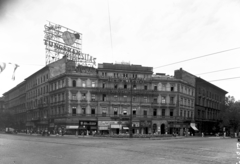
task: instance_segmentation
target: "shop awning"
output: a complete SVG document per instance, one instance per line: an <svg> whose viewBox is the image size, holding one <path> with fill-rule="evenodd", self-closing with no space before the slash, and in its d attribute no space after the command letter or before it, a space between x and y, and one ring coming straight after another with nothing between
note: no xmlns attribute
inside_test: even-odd
<svg viewBox="0 0 240 164"><path fill-rule="evenodd" d="M106 126L99 126L99 130L108 130L110 129Z"/></svg>
<svg viewBox="0 0 240 164"><path fill-rule="evenodd" d="M121 127L121 125L111 125L111 129L112 128L120 129Z"/></svg>
<svg viewBox="0 0 240 164"><path fill-rule="evenodd" d="M198 129L196 127L195 123L191 123L190 125L192 129L195 129L193 130L198 131Z"/></svg>

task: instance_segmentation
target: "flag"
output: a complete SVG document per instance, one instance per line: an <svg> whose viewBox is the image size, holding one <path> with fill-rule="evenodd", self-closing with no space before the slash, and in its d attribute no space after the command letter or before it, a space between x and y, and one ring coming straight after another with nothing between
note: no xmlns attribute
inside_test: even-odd
<svg viewBox="0 0 240 164"><path fill-rule="evenodd" d="M6 67L6 63L0 63L0 73L3 72L3 71Z"/></svg>
<svg viewBox="0 0 240 164"><path fill-rule="evenodd" d="M14 64L14 69L12 77L12 80L15 80L15 72L16 70L19 66L20 65Z"/></svg>

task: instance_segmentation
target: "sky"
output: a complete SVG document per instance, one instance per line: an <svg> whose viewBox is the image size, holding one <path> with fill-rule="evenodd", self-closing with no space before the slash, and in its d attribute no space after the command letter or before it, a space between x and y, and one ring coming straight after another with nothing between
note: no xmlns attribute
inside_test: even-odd
<svg viewBox="0 0 240 164"><path fill-rule="evenodd" d="M82 33L82 52L89 54L97 58L97 63L103 63L128 62L145 66L149 66L154 68L154 73L165 73L169 75L174 75L174 70L181 68L208 81L236 77L240 77L240 68L231 70L199 75L197 74L208 72L236 67L240 67L240 49L237 49L189 61L162 67L161 66L200 56L235 48L240 47L240 0L193 0L123 0L119 1L115 0L50 0L52 1L40 0L36 1L30 0L0 0L0 62L13 63L20 65L16 70L14 82L11 78L13 70L13 65L8 64L6 68L0 75L0 96L21 82L35 72L45 66L44 25L49 21L69 28ZM236 100L240 100L240 78L229 80L215 81L211 83L227 91L229 95L234 96Z"/></svg>

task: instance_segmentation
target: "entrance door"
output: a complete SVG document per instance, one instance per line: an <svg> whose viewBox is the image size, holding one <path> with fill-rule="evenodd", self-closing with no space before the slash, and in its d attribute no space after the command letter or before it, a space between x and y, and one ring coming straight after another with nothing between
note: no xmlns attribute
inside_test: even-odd
<svg viewBox="0 0 240 164"><path fill-rule="evenodd" d="M165 134L165 124L161 124L161 134Z"/></svg>
<svg viewBox="0 0 240 164"><path fill-rule="evenodd" d="M145 134L148 134L148 127L145 127L144 130L145 130Z"/></svg>
<svg viewBox="0 0 240 164"><path fill-rule="evenodd" d="M157 125L155 124L153 124L153 133L156 133L157 131Z"/></svg>

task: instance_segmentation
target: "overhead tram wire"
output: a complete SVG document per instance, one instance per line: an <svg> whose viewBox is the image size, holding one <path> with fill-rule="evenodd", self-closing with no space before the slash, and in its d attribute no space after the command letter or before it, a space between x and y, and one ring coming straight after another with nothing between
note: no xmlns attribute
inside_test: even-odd
<svg viewBox="0 0 240 164"><path fill-rule="evenodd" d="M153 68L154 69L155 69L168 66L180 63L188 61L193 60L200 58L201 58L214 55L219 54L225 52L232 51L233 50L240 49L240 47L236 47L236 48L229 49L217 52L208 54L206 55L199 56L197 57L184 60L177 62L172 63L160 66Z"/></svg>
<svg viewBox="0 0 240 164"><path fill-rule="evenodd" d="M109 5L109 1L107 0L108 4L108 8L109 22L110 36L111 43L112 57L113 59L113 50L112 37L111 25L110 12Z"/></svg>
<svg viewBox="0 0 240 164"><path fill-rule="evenodd" d="M240 67L235 67L231 68L219 70L208 72L196 74L197 75L201 75L213 73L218 72L225 71L229 70L236 69L240 68Z"/></svg>
<svg viewBox="0 0 240 164"><path fill-rule="evenodd" d="M230 80L240 78L240 77L233 77L231 78L227 78L214 80L208 81L211 82L219 81Z"/></svg>

